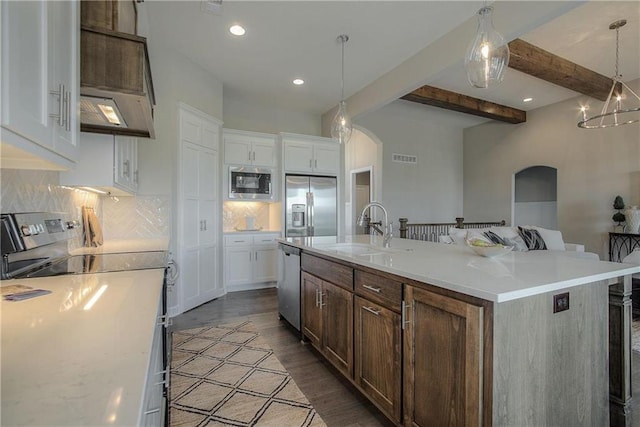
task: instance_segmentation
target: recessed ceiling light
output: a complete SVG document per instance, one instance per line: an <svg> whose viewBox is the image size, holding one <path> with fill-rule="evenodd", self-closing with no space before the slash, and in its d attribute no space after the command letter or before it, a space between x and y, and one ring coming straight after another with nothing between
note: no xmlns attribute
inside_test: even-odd
<svg viewBox="0 0 640 427"><path fill-rule="evenodd" d="M240 36L244 35L246 33L245 29L241 26L236 24L230 27L229 30L233 35Z"/></svg>
<svg viewBox="0 0 640 427"><path fill-rule="evenodd" d="M294 85L302 85L304 84L304 80L302 79L296 78L298 79L294 79L293 82Z"/></svg>
<svg viewBox="0 0 640 427"><path fill-rule="evenodd" d="M534 99L530 97L527 98L525 98L524 97L523 102L527 103L532 101Z"/></svg>

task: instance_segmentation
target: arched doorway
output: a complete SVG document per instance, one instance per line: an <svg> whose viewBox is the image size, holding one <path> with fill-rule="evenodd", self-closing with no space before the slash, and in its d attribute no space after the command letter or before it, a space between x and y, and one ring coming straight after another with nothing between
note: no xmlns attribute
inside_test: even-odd
<svg viewBox="0 0 640 427"><path fill-rule="evenodd" d="M557 169L552 167L544 166L533 166L522 170L514 175L514 187L512 217L512 225L534 225L551 229L557 229Z"/></svg>

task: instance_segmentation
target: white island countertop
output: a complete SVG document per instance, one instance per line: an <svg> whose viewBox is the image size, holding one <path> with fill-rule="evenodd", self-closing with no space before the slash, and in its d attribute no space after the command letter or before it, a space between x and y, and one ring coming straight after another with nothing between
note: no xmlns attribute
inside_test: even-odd
<svg viewBox="0 0 640 427"><path fill-rule="evenodd" d="M25 285L33 288L51 290L50 294L15 302L2 300L0 307L2 316L1 359L1 425L25 425L132 426L138 424L162 288L164 269L93 274L69 275L32 279L15 279L2 281L2 288L14 285ZM94 298L93 306L87 305Z"/></svg>
<svg viewBox="0 0 640 427"><path fill-rule="evenodd" d="M279 239L280 241L300 248L305 251L331 257L480 298L498 303L564 289L598 281L607 280L640 272L640 266L636 265L598 261L580 258L580 253L569 251L546 251L511 252L497 258L485 258L474 253L470 248L460 245L436 243L405 239L392 239L390 249L382 248L382 237L359 235L338 237L334 236ZM349 243L375 246L374 250L349 251Z"/></svg>

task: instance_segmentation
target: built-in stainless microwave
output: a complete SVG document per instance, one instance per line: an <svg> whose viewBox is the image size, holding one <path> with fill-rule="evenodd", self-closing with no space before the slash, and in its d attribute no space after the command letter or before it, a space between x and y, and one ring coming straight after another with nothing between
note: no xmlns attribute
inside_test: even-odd
<svg viewBox="0 0 640 427"><path fill-rule="evenodd" d="M273 199L273 193L272 178L274 175L273 169L262 168L240 167L229 167L229 199L269 200Z"/></svg>

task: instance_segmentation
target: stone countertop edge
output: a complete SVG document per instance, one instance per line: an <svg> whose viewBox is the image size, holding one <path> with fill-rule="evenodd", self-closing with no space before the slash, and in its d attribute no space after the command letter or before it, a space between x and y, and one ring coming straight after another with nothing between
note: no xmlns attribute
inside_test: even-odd
<svg viewBox="0 0 640 427"><path fill-rule="evenodd" d="M49 294L18 302L2 301L2 403L2 422L11 425L102 425L127 426L139 424L154 332L157 321L157 311L162 292L163 269L77 275L70 275L31 279L15 279L2 281L2 286L21 285L53 291ZM87 309L87 303L98 293L97 302Z"/></svg>
<svg viewBox="0 0 640 427"><path fill-rule="evenodd" d="M82 247L74 249L68 252L72 255L99 254L113 253L132 252L161 251L168 251L169 247L169 238L157 238L155 239L132 239L110 240L104 241L103 245L96 247Z"/></svg>
<svg viewBox="0 0 640 427"><path fill-rule="evenodd" d="M501 303L600 281L614 282L612 279L640 272L640 266L576 258L575 254L564 251L544 251L512 252L498 258L485 258L475 254L468 247L404 239L392 239L391 248L400 252L382 253L369 256L353 255L330 248L336 245L348 243L371 245L379 248L383 252L382 239L377 236L360 235L338 237L332 236L305 238L279 238L279 242L310 252L378 270L497 303ZM401 252L407 249L411 252Z"/></svg>

